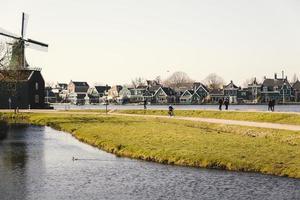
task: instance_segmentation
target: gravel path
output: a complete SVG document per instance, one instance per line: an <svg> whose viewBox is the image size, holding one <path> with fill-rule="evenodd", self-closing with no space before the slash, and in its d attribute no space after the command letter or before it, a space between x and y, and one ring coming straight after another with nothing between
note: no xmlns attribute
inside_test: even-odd
<svg viewBox="0 0 300 200"><path fill-rule="evenodd" d="M128 116L141 117L158 118L171 119L182 120L200 122L212 123L219 124L236 125L254 127L265 128L278 129L285 130L300 131L300 125L296 125L280 124L276 123L260 122L245 121L235 120L220 119L212 118L207 118L187 117L177 116L173 117L157 115L145 115L133 114L113 113L108 113L111 115Z"/></svg>

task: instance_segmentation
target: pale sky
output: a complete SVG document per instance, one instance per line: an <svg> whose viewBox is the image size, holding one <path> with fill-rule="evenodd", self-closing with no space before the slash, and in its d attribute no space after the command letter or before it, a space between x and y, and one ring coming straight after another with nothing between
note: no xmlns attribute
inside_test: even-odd
<svg viewBox="0 0 300 200"><path fill-rule="evenodd" d="M217 73L227 81L232 80L238 84L242 84L244 80L255 76L260 79L264 76L273 77L274 72L280 73L283 69L290 78L296 72L300 78L300 0L294 0L146 0L18 0L1 0L0 27L15 33L19 34L21 26L21 15L23 11L29 14L29 21L27 29L27 37L50 44L48 53L31 50L27 50L27 59L30 65L42 67L42 72L46 81L52 81L69 82L70 80L106 83L111 84L120 84L127 83L136 77L142 77L150 79L160 76L164 78L176 71L184 71L192 78L199 81L203 80L209 73Z"/></svg>

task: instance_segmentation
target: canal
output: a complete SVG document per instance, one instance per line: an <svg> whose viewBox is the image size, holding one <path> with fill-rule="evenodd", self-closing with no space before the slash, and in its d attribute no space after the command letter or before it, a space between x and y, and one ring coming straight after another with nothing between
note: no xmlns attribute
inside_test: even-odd
<svg viewBox="0 0 300 200"><path fill-rule="evenodd" d="M171 166L117 157L77 141L69 134L55 130L51 128L26 125L14 125L0 129L0 200L24 199L118 199L219 199L300 199L300 180L252 173L230 172L219 170L213 170ZM73 161L72 156L79 160Z"/></svg>

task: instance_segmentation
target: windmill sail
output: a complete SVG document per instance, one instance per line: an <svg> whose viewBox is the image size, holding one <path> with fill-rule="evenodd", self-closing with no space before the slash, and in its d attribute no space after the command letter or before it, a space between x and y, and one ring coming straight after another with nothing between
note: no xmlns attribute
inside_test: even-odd
<svg viewBox="0 0 300 200"><path fill-rule="evenodd" d="M15 39L19 39L20 37L15 34L12 33L0 27L0 35Z"/></svg>
<svg viewBox="0 0 300 200"><path fill-rule="evenodd" d="M26 37L27 29L28 21L29 17L28 14L24 13L22 15L22 23L21 34L22 38L25 38Z"/></svg>
<svg viewBox="0 0 300 200"><path fill-rule="evenodd" d="M14 41L11 45L10 61L8 65L8 68L14 70L25 69L29 66L27 60L26 62L25 53L25 47L28 47L40 50L46 51L49 45L35 40L30 39L26 39L26 32L28 21L28 15L24 13L22 15L21 33L21 37L15 35L1 28L0 29L0 35L10 38L14 39Z"/></svg>

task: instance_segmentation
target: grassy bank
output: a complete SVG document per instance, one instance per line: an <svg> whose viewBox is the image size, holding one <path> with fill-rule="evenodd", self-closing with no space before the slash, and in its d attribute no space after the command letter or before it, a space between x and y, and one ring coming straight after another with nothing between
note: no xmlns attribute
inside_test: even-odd
<svg viewBox="0 0 300 200"><path fill-rule="evenodd" d="M300 178L300 134L296 132L235 126L231 126L164 119L150 119L133 117L113 116L105 116L97 115L92 113L83 115L70 113L66 114L52 113L54 114L23 114L23 118L26 118L30 123L38 125L47 125L59 130L62 130L70 133L78 139L99 148L117 155L169 164L173 164L197 167L214 168L241 171L248 171ZM2 119L8 116L0 114Z"/></svg>
<svg viewBox="0 0 300 200"><path fill-rule="evenodd" d="M263 122L278 123L285 124L300 125L300 116L299 114L287 113L277 113L255 112L249 112L227 111L220 111L200 110L175 110L175 115L178 116L194 117L211 118L223 119L238 120L246 121ZM167 115L167 111L165 110L146 110L148 111L140 110L119 110L115 112L133 114L159 115Z"/></svg>

